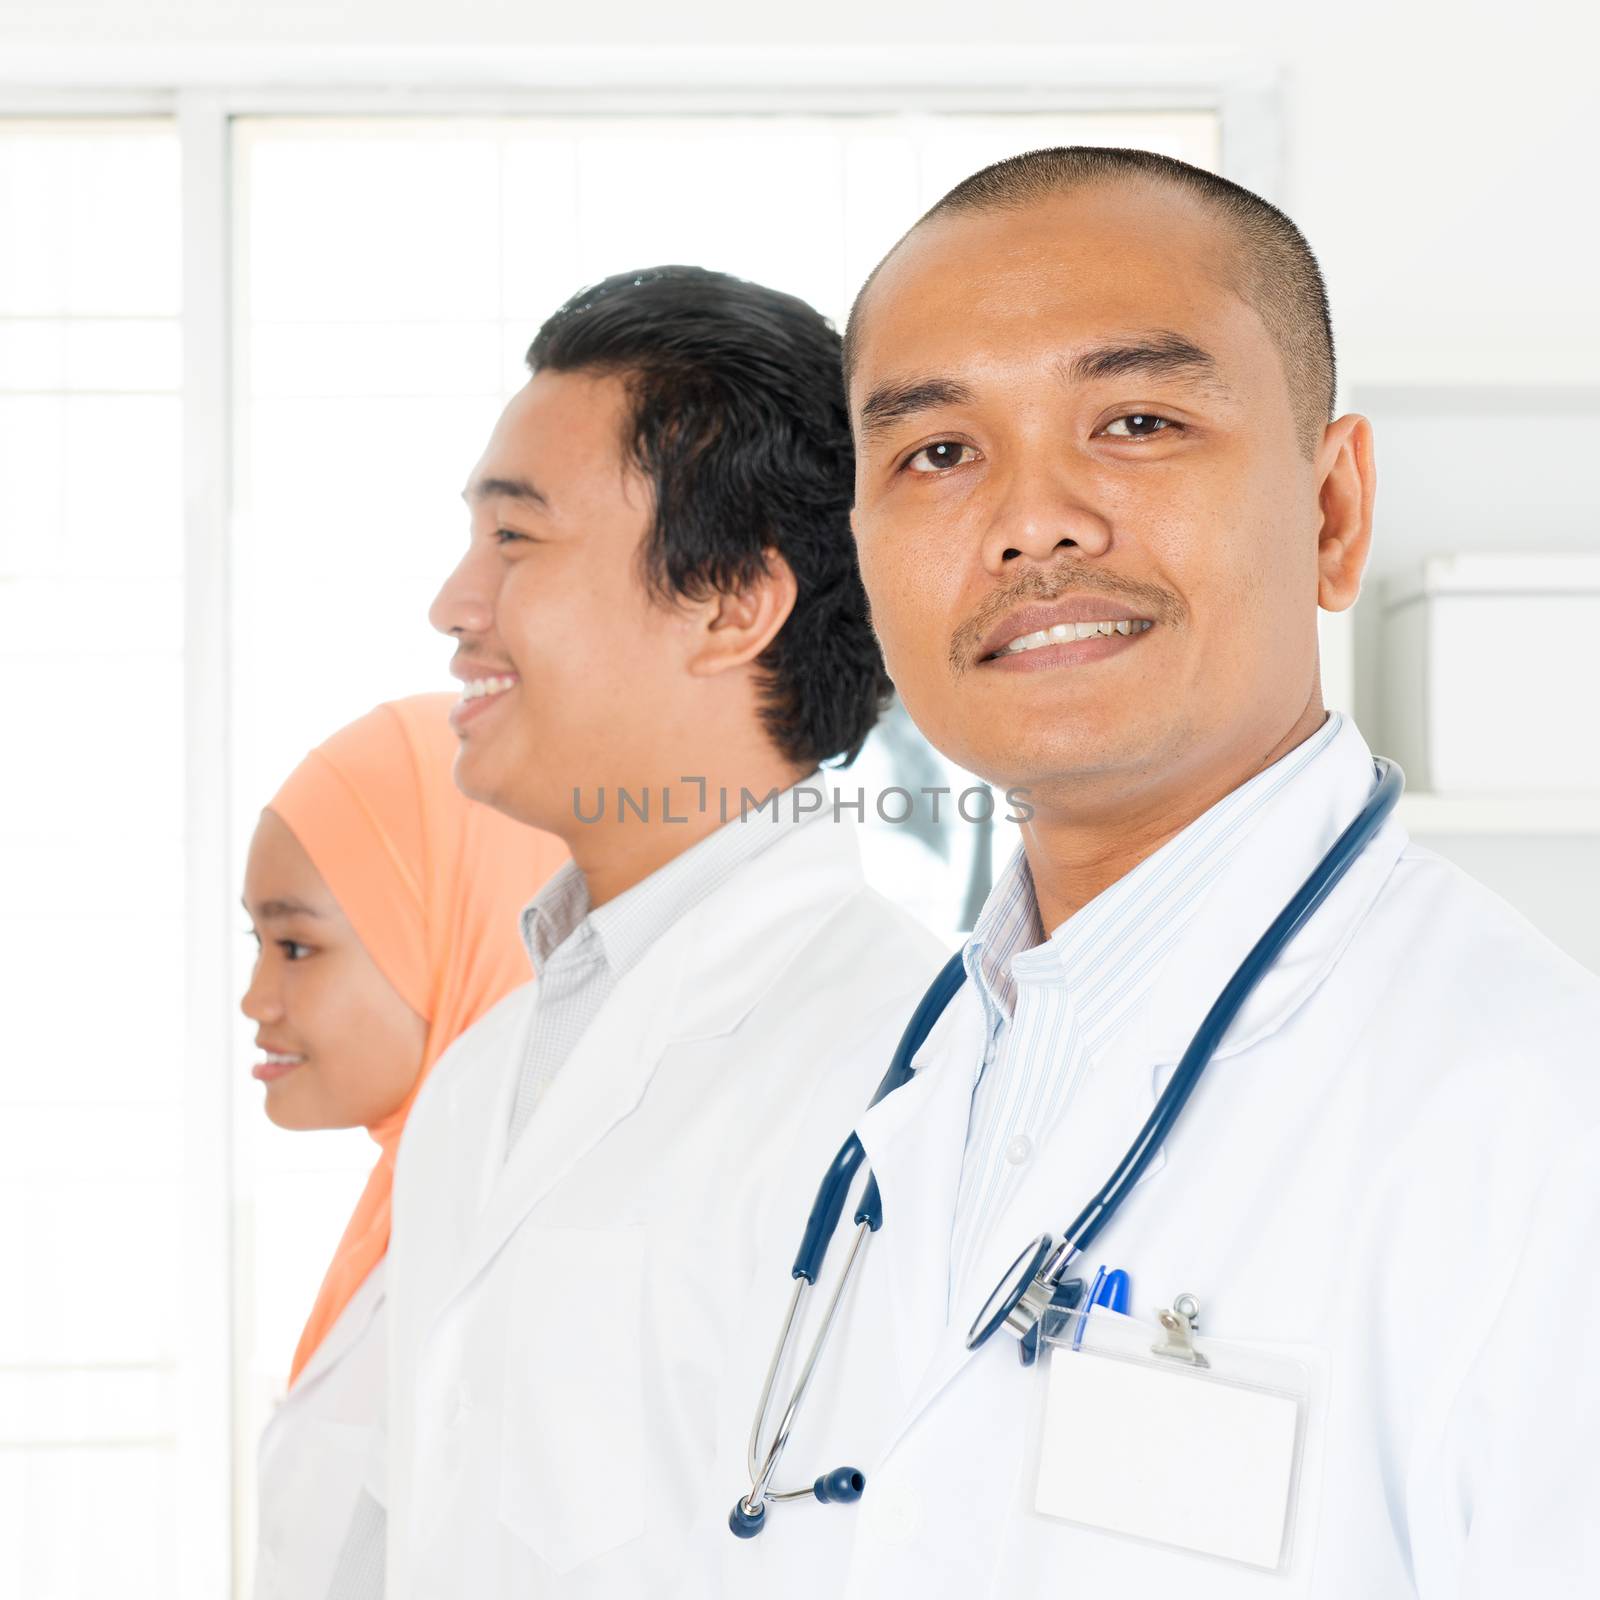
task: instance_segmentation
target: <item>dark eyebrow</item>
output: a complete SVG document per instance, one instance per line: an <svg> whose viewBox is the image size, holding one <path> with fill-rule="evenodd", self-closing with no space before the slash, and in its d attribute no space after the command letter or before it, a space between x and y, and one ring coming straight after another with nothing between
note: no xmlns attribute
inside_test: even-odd
<svg viewBox="0 0 1600 1600"><path fill-rule="evenodd" d="M298 916L321 918L324 914L303 901L293 898L277 898L261 902L252 910L242 898L241 905L259 921L269 921Z"/></svg>
<svg viewBox="0 0 1600 1600"><path fill-rule="evenodd" d="M463 493L463 499L474 502L495 498L509 498L526 502L540 508L548 507L548 497L529 480L488 477L479 480Z"/></svg>
<svg viewBox="0 0 1600 1600"><path fill-rule="evenodd" d="M875 387L868 395L860 410L860 424L863 435L869 438L918 413L938 406L968 404L972 397L969 389L954 380L938 378L924 378L907 381L889 381Z"/></svg>
<svg viewBox="0 0 1600 1600"><path fill-rule="evenodd" d="M1095 347L1082 351L1063 364L1063 372L1069 381L1083 383L1131 374L1159 377L1189 377L1205 381L1222 390L1216 359L1211 354L1181 335L1170 332L1160 332L1145 337Z"/></svg>

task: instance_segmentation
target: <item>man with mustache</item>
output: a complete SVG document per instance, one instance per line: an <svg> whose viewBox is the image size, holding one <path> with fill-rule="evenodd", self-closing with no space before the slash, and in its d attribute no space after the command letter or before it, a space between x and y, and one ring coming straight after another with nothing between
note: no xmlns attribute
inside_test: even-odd
<svg viewBox="0 0 1600 1600"><path fill-rule="evenodd" d="M854 526L877 634L906 709L937 748L994 784L1026 789L1033 813L964 950L960 986L917 1056L915 1077L856 1121L884 1216L774 1484L785 1489L844 1460L865 1473L857 1506L739 1502L733 1539L715 1525L746 1475L738 1405L690 1593L925 1597L1065 1593L1336 1596L1593 1595L1600 1580L1600 1367L1590 1349L1600 1228L1600 986L1499 901L1386 821L1250 994L1160 1152L1084 1257L1059 1310L1090 1303L1098 1268L1132 1278L1124 1317L1114 1292L1023 1366L1010 1331L967 1348L1018 1252L1075 1217L1120 1163L1230 975L1374 793L1380 775L1354 723L1321 703L1316 614L1355 603L1371 537L1375 469L1369 423L1334 411L1333 343L1322 276L1298 228L1262 199L1194 167L1143 152L1064 148L1003 161L958 185L880 263L856 303L845 344L857 453ZM776 1249L740 1383L753 1404L786 1296Z"/></svg>

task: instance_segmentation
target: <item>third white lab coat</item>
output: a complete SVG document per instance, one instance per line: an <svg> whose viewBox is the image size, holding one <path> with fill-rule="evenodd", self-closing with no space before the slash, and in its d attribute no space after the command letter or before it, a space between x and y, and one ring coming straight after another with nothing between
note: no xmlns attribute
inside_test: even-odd
<svg viewBox="0 0 1600 1600"><path fill-rule="evenodd" d="M1161 1157L1082 1264L1120 1266L1132 1275L1134 1313L1146 1318L1187 1290L1202 1302L1202 1335L1268 1345L1302 1360L1314 1379L1292 1568L1281 1577L1052 1520L1032 1508L1047 1366L1023 1370L1008 1332L968 1357L963 1337L994 1282L1031 1237L1064 1227L1113 1169L1212 1001L1249 947L1358 809L1373 780L1368 750L1349 723L1330 748L1285 790L1214 886L1170 954L1138 1019L1087 1074L982 1248L978 1270L947 1312L950 1230L983 1018L969 983L920 1052L918 1077L856 1123L882 1190L884 1218L779 1480L791 1488L840 1463L867 1472L859 1505L776 1504L760 1537L740 1544L726 1532L727 1510L744 1485L745 1434L787 1294L785 1252L802 1223L818 1173L795 1162L784 1203L757 1220L774 1245L720 1407L721 1464L679 1592L684 1596L953 1600L1022 1595L1411 1597L1595 1596L1600 1577L1600 986L1491 894L1387 824L1247 1003Z"/></svg>
<svg viewBox="0 0 1600 1600"><path fill-rule="evenodd" d="M370 1468L381 1443L386 1390L385 1262L379 1262L352 1296L263 1430L258 1456L259 1514L254 1600L318 1600L327 1593L359 1498L374 1487Z"/></svg>
<svg viewBox="0 0 1600 1600"><path fill-rule="evenodd" d="M411 1113L398 1161L390 1268L391 1347L388 1582L390 1600L657 1596L679 1576L697 1498L711 1480L714 1404L739 1310L769 1246L752 1224L758 1197L795 1140L818 1167L837 1117L805 1117L818 1084L844 1082L859 1104L881 1077L908 1011L945 954L934 937L863 885L853 824L818 818L785 834L687 913L618 982L505 1160L506 1130L538 987L517 991L464 1036L442 1060Z"/></svg>

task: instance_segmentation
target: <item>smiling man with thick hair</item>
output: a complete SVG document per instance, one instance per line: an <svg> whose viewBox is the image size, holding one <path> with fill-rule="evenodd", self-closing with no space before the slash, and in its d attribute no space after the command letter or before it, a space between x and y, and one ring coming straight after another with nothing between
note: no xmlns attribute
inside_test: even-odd
<svg viewBox="0 0 1600 1600"><path fill-rule="evenodd" d="M869 624L848 522L853 467L836 332L803 301L717 272L672 266L617 275L577 295L543 324L528 353L530 379L506 407L465 485L470 535L430 614L455 647L457 783L472 796L561 837L573 858L524 909L521 929L536 979L504 1000L443 1059L412 1113L396 1174L391 1272L388 1468L348 1539L342 1595L372 1593L386 1543L389 1597L657 1596L680 1572L696 1484L710 1477L715 1389L758 1240L748 1226L799 1113L853 1061L852 1099L870 1093L908 1005L941 955L937 940L865 885L853 824L832 800L818 763L854 757L876 720L888 682ZM834 1116L809 1149L823 1161Z"/></svg>

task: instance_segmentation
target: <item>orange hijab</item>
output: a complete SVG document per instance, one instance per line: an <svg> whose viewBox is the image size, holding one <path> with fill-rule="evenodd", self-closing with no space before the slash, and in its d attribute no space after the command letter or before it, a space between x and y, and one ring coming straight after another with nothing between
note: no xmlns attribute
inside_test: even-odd
<svg viewBox="0 0 1600 1600"><path fill-rule="evenodd" d="M334 735L305 758L269 805L306 850L361 942L394 989L428 1024L418 1081L396 1111L368 1129L381 1151L325 1277L293 1357L292 1385L353 1295L388 1250L394 1159L403 1128L422 1081L449 1045L503 997L532 976L520 937L518 912L567 857L560 842L462 796L451 775L458 742L446 719L455 696L435 693L386 703Z"/></svg>

